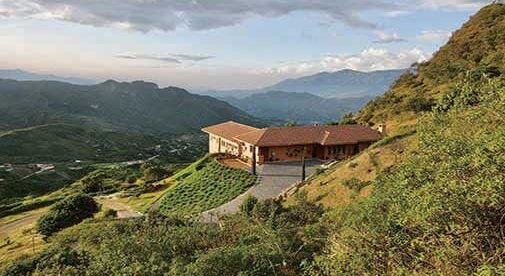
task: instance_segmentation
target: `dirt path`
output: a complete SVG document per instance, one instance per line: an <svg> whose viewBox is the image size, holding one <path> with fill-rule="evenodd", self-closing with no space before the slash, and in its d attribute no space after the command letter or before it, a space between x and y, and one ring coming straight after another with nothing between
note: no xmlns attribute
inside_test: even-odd
<svg viewBox="0 0 505 276"><path fill-rule="evenodd" d="M46 209L47 208L42 208L44 209L40 209L28 212L28 213L18 217L13 220L4 221L0 220L0 240L8 236L12 233L20 229L35 223L39 217L43 215Z"/></svg>
<svg viewBox="0 0 505 276"><path fill-rule="evenodd" d="M110 196L100 197L96 198L97 202L98 202L103 205L103 207L114 210L117 212L117 217L120 218L132 218L141 217L144 215L141 213L136 211L130 206L121 202L116 201L115 199L115 195L108 195Z"/></svg>

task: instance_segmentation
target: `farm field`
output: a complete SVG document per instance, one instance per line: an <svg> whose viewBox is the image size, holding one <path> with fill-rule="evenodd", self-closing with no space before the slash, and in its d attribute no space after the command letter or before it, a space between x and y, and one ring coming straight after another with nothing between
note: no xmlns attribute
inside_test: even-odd
<svg viewBox="0 0 505 276"><path fill-rule="evenodd" d="M183 174L179 175L178 183L169 188L161 200L160 209L162 213L185 216L197 214L221 205L233 199L244 192L255 183L257 177L244 170L230 168L223 165L212 159L197 162L197 165L189 168Z"/></svg>

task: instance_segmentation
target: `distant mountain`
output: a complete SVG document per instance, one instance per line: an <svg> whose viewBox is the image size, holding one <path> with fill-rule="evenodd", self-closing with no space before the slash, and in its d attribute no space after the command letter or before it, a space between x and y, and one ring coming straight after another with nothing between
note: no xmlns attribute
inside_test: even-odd
<svg viewBox="0 0 505 276"><path fill-rule="evenodd" d="M382 71L365 72L355 71L349 69L330 73L326 72L296 79L288 79L270 87L265 88L265 90L274 91L305 92L328 98L334 97L341 98L371 96L377 96L383 94L395 81L400 75L407 70L403 69Z"/></svg>
<svg viewBox="0 0 505 276"><path fill-rule="evenodd" d="M233 119L242 123L255 124L261 123L256 119L228 103L206 96L194 95L180 88L172 87L160 89L156 84L138 81L132 83L109 81L96 85L84 86L52 81L26 81L0 80L0 131L29 127L38 125L59 123L76 124L132 132L137 132L150 134L183 133L198 131L201 127Z"/></svg>
<svg viewBox="0 0 505 276"><path fill-rule="evenodd" d="M229 97L222 99L253 115L271 120L290 121L295 121L302 124L316 123L323 123L338 120L345 114L351 112L355 112L373 98L371 97L364 97L340 99L336 98L324 98L308 93L299 93L275 91L265 93L255 94L241 99Z"/></svg>
<svg viewBox="0 0 505 276"><path fill-rule="evenodd" d="M390 87L400 75L404 73L407 69L388 70L381 71L363 72L347 69L334 72L324 72L308 76L295 79L288 79L274 85L260 89L250 90L205 91L200 91L196 93L218 97L227 97L244 98L254 94L264 93L271 91L281 91L290 92L309 93L326 98L344 98L372 96L373 97L381 95L390 88Z"/></svg>
<svg viewBox="0 0 505 276"><path fill-rule="evenodd" d="M90 85L98 83L92 80L85 79L72 77L64 77L47 74L39 74L26 71L18 69L5 69L0 71L0 79L11 79L21 81L40 81L44 80L66 82L74 84L85 85Z"/></svg>

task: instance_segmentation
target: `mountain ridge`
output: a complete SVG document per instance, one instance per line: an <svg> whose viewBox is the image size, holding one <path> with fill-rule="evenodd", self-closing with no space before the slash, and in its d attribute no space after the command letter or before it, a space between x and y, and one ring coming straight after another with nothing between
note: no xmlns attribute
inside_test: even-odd
<svg viewBox="0 0 505 276"><path fill-rule="evenodd" d="M307 92L325 98L348 98L368 96L376 96L380 95L388 89L401 74L409 69L402 69L382 70L365 72L349 69L344 69L333 72L323 72L298 78L287 79L273 85L258 89L253 89L249 90L245 89L214 91L201 91L196 93L218 97L230 97L243 98L254 94L258 94L273 91L296 92L300 93Z"/></svg>

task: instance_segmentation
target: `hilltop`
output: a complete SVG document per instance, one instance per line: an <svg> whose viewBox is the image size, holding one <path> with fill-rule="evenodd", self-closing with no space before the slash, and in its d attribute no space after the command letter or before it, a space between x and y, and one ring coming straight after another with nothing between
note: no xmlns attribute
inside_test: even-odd
<svg viewBox="0 0 505 276"><path fill-rule="evenodd" d="M45 124L62 123L85 125L131 132L137 132L151 134L177 134L197 131L204 126L232 119L251 124L257 124L261 122L240 110L222 101L210 97L191 94L183 89L174 87L160 88L155 84L139 81L129 83L110 80L100 84L84 86L52 81L28 81L0 80L0 114L2 118L0 125L0 131L22 128Z"/></svg>

